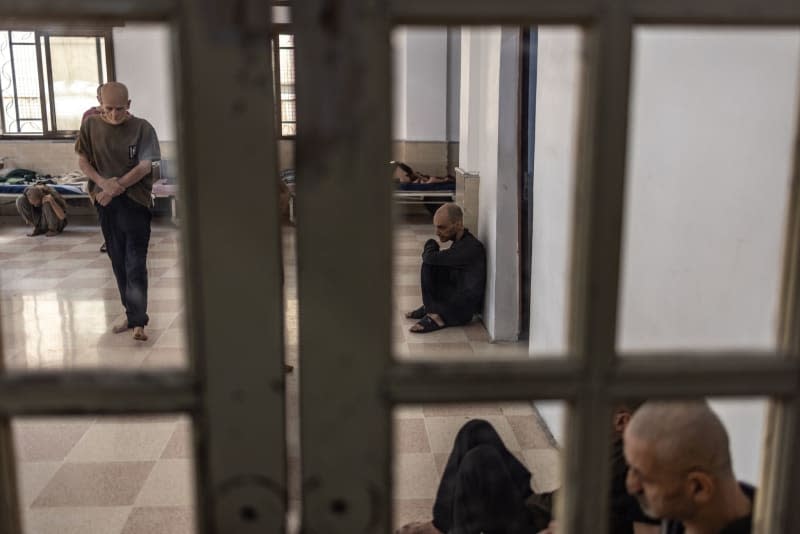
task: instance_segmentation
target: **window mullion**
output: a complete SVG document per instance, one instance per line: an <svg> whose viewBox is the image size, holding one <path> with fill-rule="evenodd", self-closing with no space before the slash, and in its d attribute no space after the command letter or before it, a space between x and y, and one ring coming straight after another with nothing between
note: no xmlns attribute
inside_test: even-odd
<svg viewBox="0 0 800 534"><path fill-rule="evenodd" d="M793 393L773 399L768 418L765 464L762 470L761 490L757 505L756 524L760 526L763 533L779 534L792 531L800 522L800 508L796 505L800 497L800 425L800 388L795 388ZM778 336L779 346L795 364L800 364L800 105L798 105L798 115L795 125L794 166L788 203L785 237L781 311ZM800 372L795 371L794 376L800 381Z"/></svg>
<svg viewBox="0 0 800 534"><path fill-rule="evenodd" d="M43 135L47 135L51 131L48 113L47 112L47 99L45 95L45 74L44 69L45 67L42 56L42 48L40 44L40 39L43 33L35 30L34 35L34 44L36 52L37 64L37 70L39 78L39 88L41 115L42 129ZM52 83L51 78L47 76L48 84L49 87Z"/></svg>
<svg viewBox="0 0 800 534"><path fill-rule="evenodd" d="M611 415L610 389L615 361L617 314L623 212L632 31L632 21L626 2L603 0L601 17L589 28L585 48L587 60L582 85L581 133L579 141L578 183L576 189L571 302L570 341L572 352L578 355L584 371L575 401L571 404L568 425L568 442L565 454L565 509L562 515L569 533L605 531L607 527L607 501L595 497L607 493L610 477L610 443L608 425Z"/></svg>

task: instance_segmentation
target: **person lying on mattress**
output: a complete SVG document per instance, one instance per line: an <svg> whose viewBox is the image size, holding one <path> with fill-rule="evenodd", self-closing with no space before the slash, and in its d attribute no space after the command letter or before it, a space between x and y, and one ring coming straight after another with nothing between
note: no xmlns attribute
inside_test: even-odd
<svg viewBox="0 0 800 534"><path fill-rule="evenodd" d="M394 181L405 184L411 183L416 184L432 184L452 182L456 181L451 175L443 176L433 176L415 171L409 166L401 162L392 162L395 166L393 177Z"/></svg>

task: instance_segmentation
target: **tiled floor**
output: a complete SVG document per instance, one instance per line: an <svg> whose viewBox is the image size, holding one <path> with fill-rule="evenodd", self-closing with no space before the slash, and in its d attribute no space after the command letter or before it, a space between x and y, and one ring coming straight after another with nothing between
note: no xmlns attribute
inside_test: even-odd
<svg viewBox="0 0 800 534"><path fill-rule="evenodd" d="M5 219L0 222L0 310L6 367L14 369L144 368L185 366L184 319L177 231L169 225L154 225L149 257L151 322L148 342L135 342L128 334L110 335L109 326L123 314L108 259L97 250L103 238L94 224L71 224L62 236L26 238L25 228ZM193 533L191 457L191 430L187 418L167 415L162 417L27 419L14 422L24 520L27 534L88 534ZM534 489L548 489L557 485L557 454L529 404L434 406L399 407L395 413L395 524L428 518L438 479L456 431L469 418L482 417L493 423L508 446L532 469ZM394 345L397 358L467 359L526 357L525 344L491 344L480 322L421 336L407 332L412 323L401 314L419 305L418 272L421 246L430 235L430 224L404 224L397 229L396 249ZM285 230L287 362L297 364L297 304L292 230ZM296 505L299 485L297 427L297 374L287 375L287 426L292 504Z"/></svg>

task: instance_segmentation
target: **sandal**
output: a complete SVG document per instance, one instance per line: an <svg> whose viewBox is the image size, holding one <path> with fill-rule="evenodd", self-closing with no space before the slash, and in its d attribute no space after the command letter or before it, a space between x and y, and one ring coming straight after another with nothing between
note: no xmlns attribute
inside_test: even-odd
<svg viewBox="0 0 800 534"><path fill-rule="evenodd" d="M421 319L426 316L425 306L421 306L413 311L405 313L405 317L408 319Z"/></svg>
<svg viewBox="0 0 800 534"><path fill-rule="evenodd" d="M423 328L419 330L414 330L413 327L409 330L412 333L423 334L432 332L443 329L447 326L445 325L440 326L438 323L429 316L427 315L418 322L413 326L420 326Z"/></svg>

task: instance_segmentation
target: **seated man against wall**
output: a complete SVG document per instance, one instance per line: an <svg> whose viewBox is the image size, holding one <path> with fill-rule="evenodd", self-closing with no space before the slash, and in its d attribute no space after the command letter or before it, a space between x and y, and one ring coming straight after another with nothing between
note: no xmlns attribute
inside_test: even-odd
<svg viewBox="0 0 800 534"><path fill-rule="evenodd" d="M672 534L749 534L752 528L753 488L737 482L733 473L727 432L718 417L704 401L694 402L653 402L644 404L633 417L624 434L624 454L629 466L627 484L629 492L637 498L643 511L652 517L665 518L664 533Z"/></svg>
<svg viewBox="0 0 800 534"><path fill-rule="evenodd" d="M411 523L402 527L397 534L535 534L552 522L553 493L534 494L530 487L531 473L508 451L492 426L484 420L471 420L460 429L437 492L432 521ZM612 452L612 485L609 494L609 534L659 534L658 522L644 516L635 499L628 494L625 487L626 467L622 452L621 436L631 416L632 410L624 404L615 409L612 424L612 434L614 441Z"/></svg>
<svg viewBox="0 0 800 534"><path fill-rule="evenodd" d="M58 192L44 184L38 184L26 188L21 196L17 198L16 203L17 210L27 225L33 226L33 230L28 236L34 236L44 234L49 237L61 233L67 224L66 203Z"/></svg>
<svg viewBox="0 0 800 534"><path fill-rule="evenodd" d="M486 258L484 246L463 225L463 213L460 207L452 202L441 206L434 215L433 222L437 236L442 243L452 241L452 245L447 249L441 250L436 240L430 239L425 243L422 255L421 280L421 287L423 306L406 314L406 318L420 320L409 330L414 333L428 333L445 327L465 324L472 320L474 314L482 311L486 277Z"/></svg>

